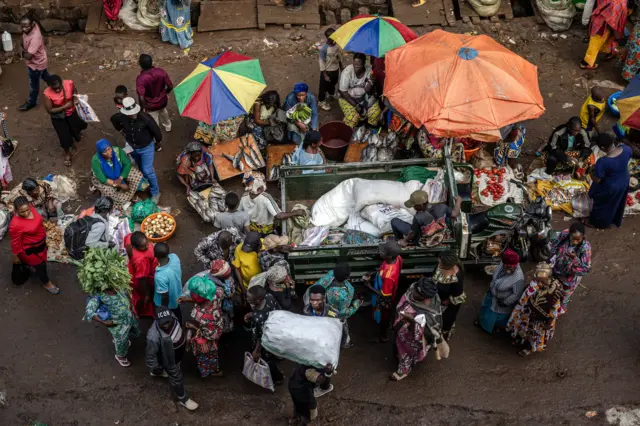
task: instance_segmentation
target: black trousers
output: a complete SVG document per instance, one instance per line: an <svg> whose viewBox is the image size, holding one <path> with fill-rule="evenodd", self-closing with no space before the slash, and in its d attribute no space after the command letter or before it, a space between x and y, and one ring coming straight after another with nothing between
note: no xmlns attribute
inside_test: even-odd
<svg viewBox="0 0 640 426"><path fill-rule="evenodd" d="M334 71L325 71L329 78L329 81L326 81L324 77L324 72L320 72L320 78L318 94L318 102L325 102L327 93L334 96L335 92L336 86L339 80L339 70Z"/></svg>
<svg viewBox="0 0 640 426"><path fill-rule="evenodd" d="M452 328L455 323L457 315L460 309L461 305L457 305L449 304L446 308L442 315L442 319L443 323L442 330L444 332L449 332Z"/></svg>
<svg viewBox="0 0 640 426"><path fill-rule="evenodd" d="M314 395L314 386L306 386L302 388L298 387L292 387L290 383L289 389L294 407L295 413L303 417L308 421L310 421L311 413L312 410L317 408L317 401Z"/></svg>

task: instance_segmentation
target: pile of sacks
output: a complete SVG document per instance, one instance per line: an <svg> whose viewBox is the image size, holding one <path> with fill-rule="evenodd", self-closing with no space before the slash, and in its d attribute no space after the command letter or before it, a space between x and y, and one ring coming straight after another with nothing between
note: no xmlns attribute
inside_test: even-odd
<svg viewBox="0 0 640 426"><path fill-rule="evenodd" d="M446 202L446 190L443 173L438 173L436 178L427 180L424 184L417 180L412 180L404 183L395 181L379 180L370 180L355 178L345 180L317 200L312 209L311 224L316 227L330 228L343 226L347 229L359 231L378 237L391 231L391 220L395 218L411 223L416 210L406 208L404 204L415 190L423 190L429 194L430 203Z"/></svg>

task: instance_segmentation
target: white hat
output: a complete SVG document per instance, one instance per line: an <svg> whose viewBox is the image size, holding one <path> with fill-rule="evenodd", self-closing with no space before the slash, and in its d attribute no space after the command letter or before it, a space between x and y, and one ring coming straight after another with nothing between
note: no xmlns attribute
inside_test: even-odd
<svg viewBox="0 0 640 426"><path fill-rule="evenodd" d="M132 97L125 97L122 102L123 106L120 110L121 113L128 116L134 115L139 113L141 108L140 107L135 101Z"/></svg>

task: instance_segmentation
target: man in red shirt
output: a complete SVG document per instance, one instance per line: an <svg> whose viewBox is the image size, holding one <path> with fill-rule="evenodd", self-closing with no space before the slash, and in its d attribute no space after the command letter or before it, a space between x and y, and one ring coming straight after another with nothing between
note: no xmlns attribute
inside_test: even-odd
<svg viewBox="0 0 640 426"><path fill-rule="evenodd" d="M48 59L42 35L39 27L34 21L32 17L26 15L21 18L20 24L23 33L22 44L22 56L27 67L28 71L30 90L29 96L27 102L18 108L21 111L28 111L36 106L40 85L39 83L41 78L46 82L50 76L47 69L48 65Z"/></svg>
<svg viewBox="0 0 640 426"><path fill-rule="evenodd" d="M173 90L173 84L168 75L162 68L153 67L152 56L145 54L141 54L139 60L139 64L142 70L136 81L136 89L139 99L139 103L145 112L149 113L160 127L161 125L167 132L171 132L171 121L168 112L166 108L168 103L168 94ZM161 147L156 150L160 151Z"/></svg>

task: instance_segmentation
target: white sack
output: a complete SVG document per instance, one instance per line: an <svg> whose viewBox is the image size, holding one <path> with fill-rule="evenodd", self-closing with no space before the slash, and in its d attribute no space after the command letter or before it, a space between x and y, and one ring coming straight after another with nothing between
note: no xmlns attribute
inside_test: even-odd
<svg viewBox="0 0 640 426"><path fill-rule="evenodd" d="M440 203L445 203L447 200L447 188L444 179L444 170L439 170L435 178L427 180L421 190L428 194L429 203L433 204Z"/></svg>
<svg viewBox="0 0 640 426"><path fill-rule="evenodd" d="M315 226L336 227L340 226L346 222L351 212L354 211L354 202L353 191L354 185L363 179L355 178L344 180L330 191L320 197L315 203L312 208L312 214L311 223Z"/></svg>
<svg viewBox="0 0 640 426"><path fill-rule="evenodd" d="M353 188L353 193L355 200L355 211L360 212L364 207L375 204L387 204L393 206L404 208L404 204L410 197L413 192L421 189L422 185L420 181L414 180L404 183L395 181L379 180L368 180L358 179Z"/></svg>
<svg viewBox="0 0 640 426"><path fill-rule="evenodd" d="M346 225L346 229L351 230L359 231L379 237L381 234L380 229L376 227L373 223L363 218L359 213L353 212L349 217Z"/></svg>
<svg viewBox="0 0 640 426"><path fill-rule="evenodd" d="M327 364L331 364L335 367L338 366L342 333L342 324L337 318L305 316L282 310L277 310L270 313L265 323L261 342L264 348L275 355L303 365L307 365L322 369Z"/></svg>
<svg viewBox="0 0 640 426"><path fill-rule="evenodd" d="M380 233L389 233L392 231L391 224L392 219L396 218L412 224L414 216L405 208L401 208L385 204L376 204L365 207L361 212L361 216L379 229Z"/></svg>

